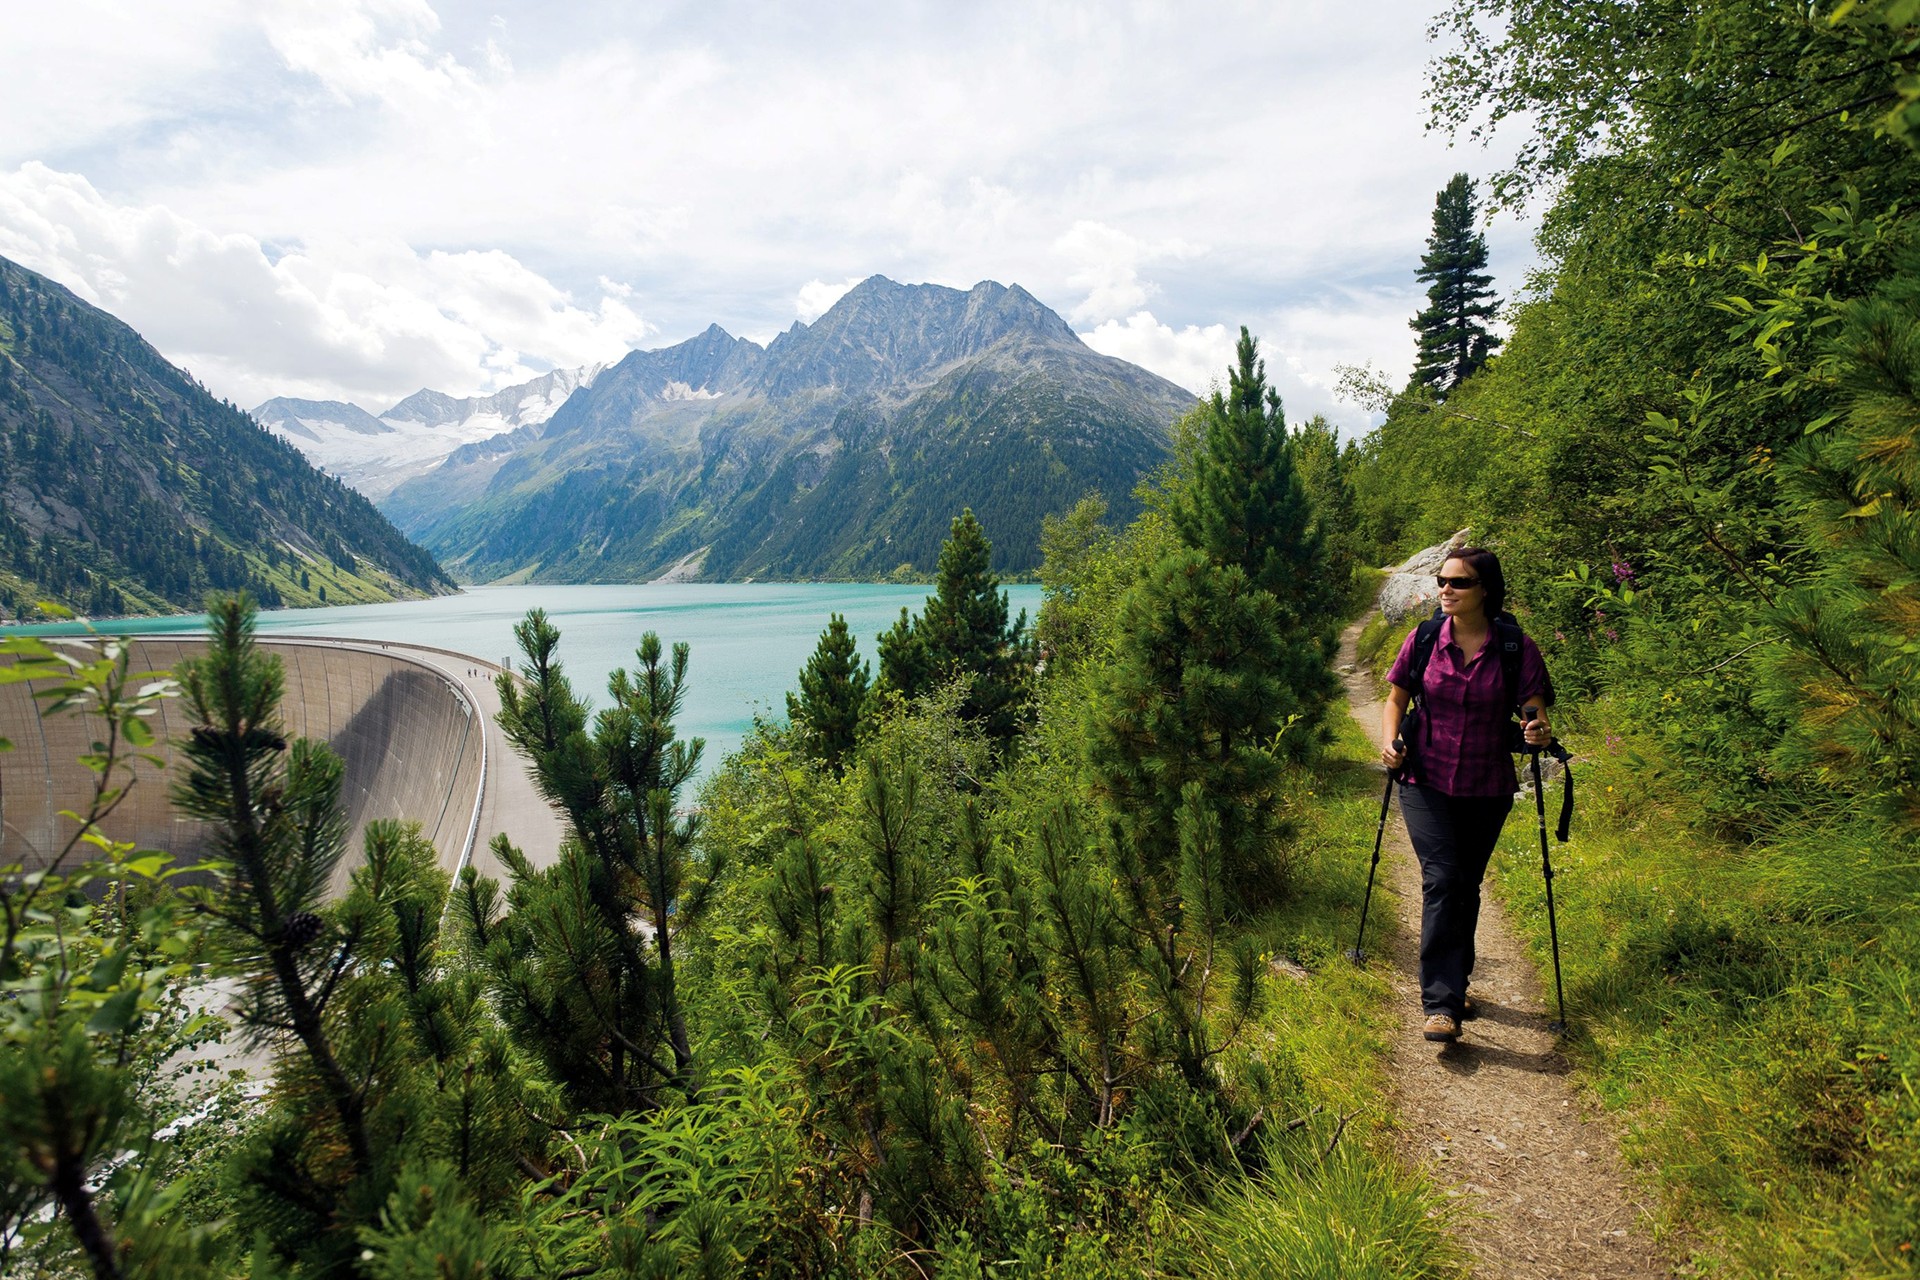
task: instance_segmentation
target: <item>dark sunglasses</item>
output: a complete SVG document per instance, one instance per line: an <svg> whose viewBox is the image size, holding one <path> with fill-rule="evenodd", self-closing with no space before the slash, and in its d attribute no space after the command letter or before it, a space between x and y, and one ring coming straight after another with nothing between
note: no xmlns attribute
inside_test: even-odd
<svg viewBox="0 0 1920 1280"><path fill-rule="evenodd" d="M1456 589L1463 590L1480 585L1480 580L1475 577L1451 577L1439 574L1436 578L1437 585L1441 588L1451 587Z"/></svg>

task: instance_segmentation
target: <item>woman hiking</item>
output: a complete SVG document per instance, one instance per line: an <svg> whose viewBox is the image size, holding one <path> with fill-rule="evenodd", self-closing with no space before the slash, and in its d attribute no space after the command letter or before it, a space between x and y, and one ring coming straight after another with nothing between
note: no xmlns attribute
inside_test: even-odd
<svg viewBox="0 0 1920 1280"><path fill-rule="evenodd" d="M1468 996L1483 877L1518 785L1511 753L1520 748L1510 737L1516 708L1535 708L1523 732L1527 747L1546 747L1552 739L1545 711L1553 698L1540 650L1505 612L1505 583L1497 555L1478 547L1456 550L1438 571L1439 612L1408 636L1387 676L1391 686L1382 708L1383 763L1400 777L1400 809L1422 870L1423 901L1420 970L1426 1040L1451 1044L1475 1009Z"/></svg>

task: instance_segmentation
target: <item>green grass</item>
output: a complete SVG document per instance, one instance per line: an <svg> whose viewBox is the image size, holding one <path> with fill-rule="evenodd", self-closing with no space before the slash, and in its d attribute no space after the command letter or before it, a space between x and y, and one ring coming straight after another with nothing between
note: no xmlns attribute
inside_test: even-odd
<svg viewBox="0 0 1920 1280"><path fill-rule="evenodd" d="M1295 776L1286 809L1297 826L1288 872L1296 894L1248 924L1249 933L1276 961L1266 1017L1294 1046L1311 1093L1330 1110L1359 1112L1367 1125L1379 1118L1386 1087L1382 1062L1393 1019L1390 987L1382 971L1354 966L1344 956L1354 944L1378 814L1379 788L1371 744L1341 706L1336 708L1337 736L1326 756L1311 770ZM1383 905L1384 887L1377 887L1369 927L1369 952L1379 949L1392 912Z"/></svg>
<svg viewBox="0 0 1920 1280"><path fill-rule="evenodd" d="M1422 1175L1402 1165L1388 1137L1393 1122L1385 1060L1395 998L1383 968L1355 966L1344 955L1354 942L1378 817L1379 783L1371 742L1338 705L1335 742L1316 766L1295 776L1286 809L1297 825L1289 869L1294 895L1249 923L1248 932L1271 957L1273 975L1259 1019L1233 1052L1278 1075L1292 1075L1313 1112L1299 1128L1269 1139L1270 1169L1261 1178L1224 1184L1197 1228L1193 1274L1222 1277L1464 1276L1463 1255L1453 1246L1446 1200ZM1381 951L1394 918L1385 884L1377 885L1368 930L1368 952Z"/></svg>
<svg viewBox="0 0 1920 1280"><path fill-rule="evenodd" d="M1378 595L1388 576L1386 569L1358 564L1352 572L1343 606L1344 616L1350 621L1361 616L1374 608Z"/></svg>
<svg viewBox="0 0 1920 1280"><path fill-rule="evenodd" d="M1356 641L1356 655L1360 668L1370 672L1374 679L1376 690L1384 689L1387 673L1408 633L1417 627L1422 618L1416 614L1398 623L1390 623L1382 614L1374 613L1367 621Z"/></svg>
<svg viewBox="0 0 1920 1280"><path fill-rule="evenodd" d="M1660 1227L1685 1243L1700 1273L1717 1276L1893 1277L1915 1275L1920 1239L1920 1058L1920 857L1865 819L1841 813L1758 846L1736 847L1710 842L1678 821L1687 797L1649 792L1618 740L1602 737L1592 759L1576 762L1581 808L1572 843L1554 848L1558 921L1573 1033L1568 1047L1584 1078L1625 1123L1627 1155L1660 1195ZM1547 931L1534 814L1518 806L1495 862L1494 879L1547 977Z"/></svg>
<svg viewBox="0 0 1920 1280"><path fill-rule="evenodd" d="M1216 1280L1389 1280L1465 1276L1466 1256L1452 1236L1437 1228L1432 1192L1372 1155L1342 1146L1326 1156L1311 1148L1299 1164L1284 1162L1266 1178L1241 1182L1220 1197L1198 1225L1209 1246L1194 1266L1194 1274Z"/></svg>

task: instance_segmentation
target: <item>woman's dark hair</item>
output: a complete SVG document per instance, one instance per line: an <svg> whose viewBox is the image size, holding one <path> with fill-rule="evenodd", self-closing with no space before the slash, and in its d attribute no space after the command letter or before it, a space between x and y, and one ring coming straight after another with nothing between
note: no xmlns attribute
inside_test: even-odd
<svg viewBox="0 0 1920 1280"><path fill-rule="evenodd" d="M1484 609L1489 622L1506 611L1506 586L1503 573L1498 557L1493 551L1479 547L1465 547L1450 552L1446 559L1458 559L1468 564L1484 589Z"/></svg>

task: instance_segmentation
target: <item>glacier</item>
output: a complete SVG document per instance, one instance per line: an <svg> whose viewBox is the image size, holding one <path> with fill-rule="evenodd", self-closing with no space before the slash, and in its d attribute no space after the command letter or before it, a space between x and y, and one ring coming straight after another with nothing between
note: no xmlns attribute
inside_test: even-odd
<svg viewBox="0 0 1920 1280"><path fill-rule="evenodd" d="M405 481L431 470L462 446L546 422L576 390L590 386L607 365L594 364L572 369L558 369L486 396L458 398L425 388L376 416L351 403L275 397L255 408L252 415L263 427L294 445L315 465L377 502Z"/></svg>

